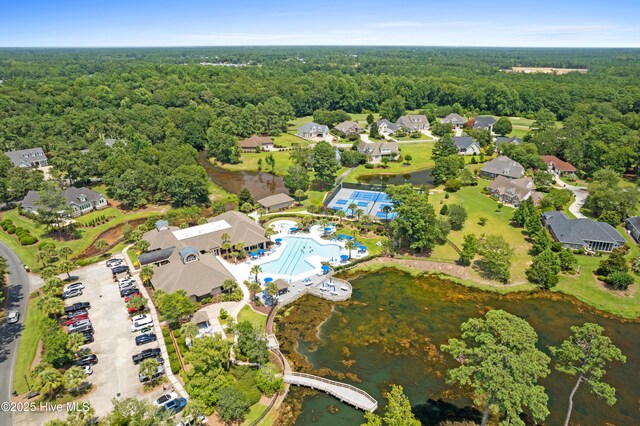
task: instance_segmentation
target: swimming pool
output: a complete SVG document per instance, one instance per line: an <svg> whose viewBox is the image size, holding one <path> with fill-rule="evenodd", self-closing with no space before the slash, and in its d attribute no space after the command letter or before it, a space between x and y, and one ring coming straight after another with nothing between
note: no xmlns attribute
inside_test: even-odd
<svg viewBox="0 0 640 426"><path fill-rule="evenodd" d="M339 258L341 251L341 247L337 244L330 243L323 245L310 238L294 237L290 236L283 239L286 244L284 250L278 259L261 265L262 272L268 274L273 274L288 275L292 276L312 271L314 268L310 263L306 261L306 257L311 256L319 256L327 260L334 258Z"/></svg>

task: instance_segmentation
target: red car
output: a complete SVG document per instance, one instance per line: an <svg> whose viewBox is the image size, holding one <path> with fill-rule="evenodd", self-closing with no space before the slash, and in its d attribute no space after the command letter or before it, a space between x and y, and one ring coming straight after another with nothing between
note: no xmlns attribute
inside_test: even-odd
<svg viewBox="0 0 640 426"><path fill-rule="evenodd" d="M145 308L145 306L142 306L138 309L137 309L133 306L131 306L127 308L129 314L135 313L135 312L139 311L143 311Z"/></svg>
<svg viewBox="0 0 640 426"><path fill-rule="evenodd" d="M88 319L88 314L83 314L69 319L66 321L66 325L68 326L76 323L81 320L85 320Z"/></svg>
<svg viewBox="0 0 640 426"><path fill-rule="evenodd" d="M130 294L132 295L125 297L125 300L124 298L125 303L129 302L132 298L137 296L141 296L141 293L137 292L139 293Z"/></svg>

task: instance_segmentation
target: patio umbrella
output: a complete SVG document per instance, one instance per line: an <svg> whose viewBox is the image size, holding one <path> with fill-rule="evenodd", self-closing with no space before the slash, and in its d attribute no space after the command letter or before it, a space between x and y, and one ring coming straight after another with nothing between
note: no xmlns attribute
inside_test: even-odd
<svg viewBox="0 0 640 426"><path fill-rule="evenodd" d="M348 260L349 258L349 256L347 255L342 255L340 256L342 260Z"/></svg>
<svg viewBox="0 0 640 426"><path fill-rule="evenodd" d="M325 227L324 230L326 232L331 232L332 230L332 228L330 227Z"/></svg>
<svg viewBox="0 0 640 426"><path fill-rule="evenodd" d="M323 270L321 271L329 271L331 269L330 266L326 265L322 265L321 269Z"/></svg>
<svg viewBox="0 0 640 426"><path fill-rule="evenodd" d="M273 278L269 277L265 278L264 281L265 285L267 283L269 283L273 281Z"/></svg>
<svg viewBox="0 0 640 426"><path fill-rule="evenodd" d="M345 238L345 234L338 234L338 238L340 239L344 239Z"/></svg>
<svg viewBox="0 0 640 426"><path fill-rule="evenodd" d="M297 227L291 227L290 230L292 232L296 231L297 229Z"/></svg>
<svg viewBox="0 0 640 426"><path fill-rule="evenodd" d="M252 257L257 257L258 253L256 252L251 252L250 255Z"/></svg>
<svg viewBox="0 0 640 426"><path fill-rule="evenodd" d="M259 249L256 251L260 254L266 253L265 252L265 250L263 249Z"/></svg>
<svg viewBox="0 0 640 426"><path fill-rule="evenodd" d="M282 238L276 238L275 241L276 243L280 243L282 242Z"/></svg>
<svg viewBox="0 0 640 426"><path fill-rule="evenodd" d="M363 245L359 245L361 246L358 246L359 250L366 251L367 249L367 247Z"/></svg>
<svg viewBox="0 0 640 426"><path fill-rule="evenodd" d="M352 236L346 236L346 239L348 240L352 240L355 238Z"/></svg>

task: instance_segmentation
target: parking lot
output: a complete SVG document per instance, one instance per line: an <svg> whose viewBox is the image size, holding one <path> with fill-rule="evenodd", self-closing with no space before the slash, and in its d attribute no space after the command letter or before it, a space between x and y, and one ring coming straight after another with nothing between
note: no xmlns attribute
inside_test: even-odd
<svg viewBox="0 0 640 426"><path fill-rule="evenodd" d="M131 324L124 299L120 297L118 286L113 280L110 269L105 266L104 262L73 271L79 281L84 284L83 295L64 301L67 306L77 302L90 302L89 318L95 331L94 336L95 341L86 345L98 358L98 363L92 366L93 374L86 379L97 388L86 398L95 410L97 416L103 416L112 410L112 398L121 399L141 395L142 387L138 380L139 366L133 364L132 356L143 349L159 347L157 342L136 346L134 338L140 333L131 333ZM66 413L22 413L15 418L17 425L43 424L53 418L64 418ZM163 393L162 388L144 395L144 399L153 400Z"/></svg>

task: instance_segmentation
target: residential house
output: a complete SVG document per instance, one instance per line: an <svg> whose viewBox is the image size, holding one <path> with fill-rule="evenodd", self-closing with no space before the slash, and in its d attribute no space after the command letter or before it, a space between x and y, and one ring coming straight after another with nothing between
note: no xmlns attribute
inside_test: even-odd
<svg viewBox="0 0 640 426"><path fill-rule="evenodd" d="M555 156L551 155L545 155L540 157L547 165L549 171L559 176L568 175L575 175L577 169L571 164L560 159Z"/></svg>
<svg viewBox="0 0 640 426"><path fill-rule="evenodd" d="M457 136L453 138L453 139L456 146L460 155L476 155L480 154L481 148L479 144L473 137L467 136Z"/></svg>
<svg viewBox="0 0 640 426"><path fill-rule="evenodd" d="M110 148L114 148L113 147L116 142L116 139L112 138L105 138L104 141L105 145Z"/></svg>
<svg viewBox="0 0 640 426"><path fill-rule="evenodd" d="M477 116L474 120L473 128L476 129L480 129L489 130L491 133L493 130L493 126L497 120L494 117L490 116Z"/></svg>
<svg viewBox="0 0 640 426"><path fill-rule="evenodd" d="M267 136L260 136L254 135L250 137L237 142L243 152L256 152L257 148L263 151L269 151L274 149L274 142L271 137Z"/></svg>
<svg viewBox="0 0 640 426"><path fill-rule="evenodd" d="M524 169L522 165L506 156L502 155L484 164L480 171L480 175L487 178L494 179L499 176L503 176L512 179L516 179L522 177L524 174Z"/></svg>
<svg viewBox="0 0 640 426"><path fill-rule="evenodd" d="M329 134L329 129L326 125L322 125L312 122L308 122L299 127L297 131L298 136L306 139L319 138L326 138Z"/></svg>
<svg viewBox="0 0 640 426"><path fill-rule="evenodd" d="M400 152L398 148L398 143L396 142L383 141L379 142L369 142L369 143L362 141L357 148L358 152L365 154L369 163L378 163L382 162L383 157L388 157L392 160L396 160L399 156Z"/></svg>
<svg viewBox="0 0 640 426"><path fill-rule="evenodd" d="M35 148L13 151L6 152L5 155L10 159L14 166L19 167L40 167L47 166L48 164L47 158L42 148L40 147L35 147Z"/></svg>
<svg viewBox="0 0 640 426"><path fill-rule="evenodd" d="M569 219L564 213L557 211L549 211L542 214L542 223L548 229L555 241L559 242L564 248L577 249L583 249L593 252L610 252L614 249L625 245L626 241L614 227L607 223L585 218L581 219Z"/></svg>
<svg viewBox="0 0 640 426"><path fill-rule="evenodd" d="M148 251L139 256L140 265L152 264L156 266L151 284L156 290L161 289L168 293L184 289L192 300L199 300L219 294L225 290L224 281L233 278L218 255L224 250L222 236L227 234L232 247L242 242L246 252L266 247L268 240L264 235L264 229L245 214L235 211L229 211L209 219L207 223L183 229L168 225L167 221L158 221L154 230L145 233L144 237L149 243Z"/></svg>
<svg viewBox="0 0 640 426"><path fill-rule="evenodd" d="M105 196L97 192L85 187L78 188L74 187L70 187L62 190L62 196L64 197L71 212L71 216L76 217L90 212L96 210L100 210L109 206ZM20 204L23 210L35 213L43 207L39 203L40 195L38 191L30 190Z"/></svg>
<svg viewBox="0 0 640 426"><path fill-rule="evenodd" d="M396 123L398 126L402 127L409 132L428 130L430 126L430 124L426 116L421 114L419 115L407 115L399 117Z"/></svg>
<svg viewBox="0 0 640 426"><path fill-rule="evenodd" d="M531 177L525 177L517 179L512 179L502 176L497 176L494 180L487 188L490 194L496 198L500 202L517 207L522 202L532 197L535 190L535 185Z"/></svg>
<svg viewBox="0 0 640 426"><path fill-rule="evenodd" d="M517 137L496 136L495 145L496 150L500 151L500 146L504 144L512 144L519 145L523 143L523 140Z"/></svg>
<svg viewBox="0 0 640 426"><path fill-rule="evenodd" d="M263 207L267 212L272 212L282 210L290 207L293 205L294 199L288 195L283 193L278 193L262 198L256 202Z"/></svg>
<svg viewBox="0 0 640 426"><path fill-rule="evenodd" d="M640 244L640 216L635 216L629 218L625 221L626 227L632 237L636 242Z"/></svg>
<svg viewBox="0 0 640 426"><path fill-rule="evenodd" d="M346 135L353 134L358 134L364 132L364 129L360 126L359 126L357 122L351 121L345 121L341 123L340 123L335 126L335 130L336 129Z"/></svg>
<svg viewBox="0 0 640 426"><path fill-rule="evenodd" d="M451 113L445 117L440 120L440 123L445 124L451 124L452 128L462 128L466 124L467 120L463 117L456 113Z"/></svg>
<svg viewBox="0 0 640 426"><path fill-rule="evenodd" d="M378 127L378 132L382 135L386 135L394 133L398 130L400 126L398 124L390 122L390 121L386 119L383 119L376 121L376 123Z"/></svg>

